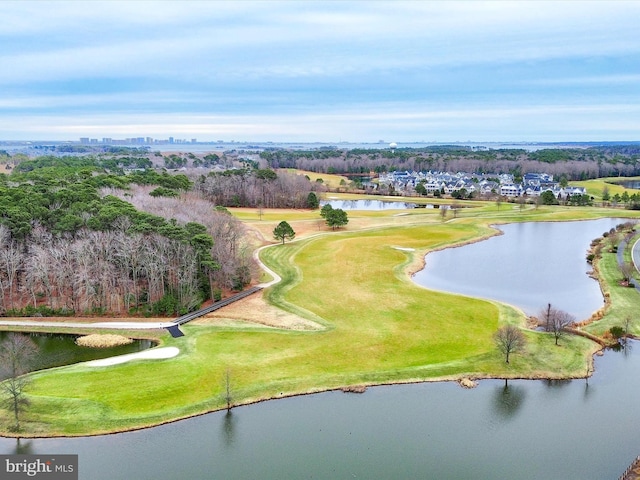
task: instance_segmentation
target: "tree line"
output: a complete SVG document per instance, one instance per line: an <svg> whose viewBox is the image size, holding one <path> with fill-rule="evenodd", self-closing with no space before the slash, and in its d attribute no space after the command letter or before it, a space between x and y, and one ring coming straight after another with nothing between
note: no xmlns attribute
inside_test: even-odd
<svg viewBox="0 0 640 480"><path fill-rule="evenodd" d="M180 314L196 308L207 298L219 298L225 289L241 289L250 282L254 267L248 250L243 244L243 232L239 222L223 211L215 210L209 201L201 201L197 208L181 200L193 185L187 177L148 170L135 173L105 169L103 159L63 159L58 166L49 158L21 162L9 175L0 175L0 313L11 315L101 313ZM154 197L148 194L158 185L179 193L178 198ZM148 200L139 208L126 200L140 190ZM167 201L175 202L167 209Z"/></svg>
<svg viewBox="0 0 640 480"><path fill-rule="evenodd" d="M273 169L252 169L242 168L217 173L213 172L206 176L201 176L194 181L194 189L215 204L227 207L297 208L316 208L317 205L308 194L321 191L325 188L319 183L311 182L308 177L291 173L281 172L276 173Z"/></svg>
<svg viewBox="0 0 640 480"><path fill-rule="evenodd" d="M121 230L96 231L82 228L72 236L53 234L41 226L36 226L26 239L15 240L4 225L0 225L0 271L2 278L0 285L1 307L7 316L34 315L70 315L83 313L100 314L109 313L181 314L199 307L206 294L201 285L202 254L195 242L187 242L154 233L147 234L127 232L127 221L122 219Z"/></svg>
<svg viewBox="0 0 640 480"><path fill-rule="evenodd" d="M640 175L640 148L636 145L628 146L608 146L584 148L567 148L543 149L532 152L520 149L477 150L470 147L456 146L438 146L415 149L382 150L370 149L336 149L312 151L272 150L261 152L260 157L271 168L296 168L321 173L330 173L367 174L372 171L377 173L400 170L461 171L473 173L509 173L519 176L533 172L546 172L559 178L563 176L570 180L582 180L610 176L629 176Z"/></svg>

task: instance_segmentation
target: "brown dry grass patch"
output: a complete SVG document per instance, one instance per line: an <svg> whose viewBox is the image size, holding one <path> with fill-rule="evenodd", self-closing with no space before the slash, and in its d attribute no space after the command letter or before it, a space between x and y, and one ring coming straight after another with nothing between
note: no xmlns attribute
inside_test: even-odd
<svg viewBox="0 0 640 480"><path fill-rule="evenodd" d="M76 339L76 344L80 346L94 348L108 348L133 343L133 340L124 336L112 334L91 334L89 335L83 336Z"/></svg>
<svg viewBox="0 0 640 480"><path fill-rule="evenodd" d="M200 325L237 326L239 321L240 323L247 324L292 330L320 330L325 328L323 326L294 314L282 310L267 303L264 299L261 292L222 308L190 323Z"/></svg>

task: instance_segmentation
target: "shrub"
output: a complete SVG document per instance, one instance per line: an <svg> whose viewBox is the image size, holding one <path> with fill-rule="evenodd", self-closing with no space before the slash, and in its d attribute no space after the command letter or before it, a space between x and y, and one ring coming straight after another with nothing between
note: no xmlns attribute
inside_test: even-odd
<svg viewBox="0 0 640 480"><path fill-rule="evenodd" d="M157 188L150 192L149 195L155 197L178 197L179 195L180 194L176 191L172 189L164 187L157 187Z"/></svg>
<svg viewBox="0 0 640 480"><path fill-rule="evenodd" d="M215 288L214 290L213 288L213 301L216 302L220 301L222 298L222 292L219 288Z"/></svg>
<svg viewBox="0 0 640 480"><path fill-rule="evenodd" d="M614 338L619 338L623 336L624 336L625 332L624 328L620 326L614 326L609 329L609 331Z"/></svg>

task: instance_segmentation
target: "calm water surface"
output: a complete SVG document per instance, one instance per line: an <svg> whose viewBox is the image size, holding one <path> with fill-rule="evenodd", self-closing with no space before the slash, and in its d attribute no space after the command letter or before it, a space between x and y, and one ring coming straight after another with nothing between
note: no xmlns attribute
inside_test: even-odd
<svg viewBox="0 0 640 480"><path fill-rule="evenodd" d="M636 189L640 189L640 181L636 180L634 181L624 181L619 183L626 188Z"/></svg>
<svg viewBox="0 0 640 480"><path fill-rule="evenodd" d="M141 479L161 479L165 480L343 478L392 479L560 479L615 479L640 452L640 415L636 406L640 390L640 344L621 352L610 352L597 360L594 378L567 382L511 381L506 389L503 380L482 381L476 389L465 390L453 383L423 384L371 388L362 395L333 392L273 401L211 414L151 429L116 435L75 439L0 440L1 453L78 453L81 480Z"/></svg>
<svg viewBox="0 0 640 480"><path fill-rule="evenodd" d="M78 346L75 342L77 335L32 333L28 334L31 339L38 347L38 356L34 366L36 370L72 364L87 361L111 357L141 351L150 348L153 344L148 340L137 340L130 344L106 348L91 348ZM0 344L6 337L9 332L0 332Z"/></svg>
<svg viewBox="0 0 640 480"><path fill-rule="evenodd" d="M321 202L321 207L328 203L334 208L339 208L345 210L379 210L402 209L408 209L417 208L415 203L375 200L329 200Z"/></svg>
<svg viewBox="0 0 640 480"><path fill-rule="evenodd" d="M505 234L459 248L451 248L427 254L425 268L414 275L414 282L429 288L502 301L517 306L530 315L536 314L549 303L572 314L579 320L586 319L604 303L598 282L586 275L592 268L586 261L586 255L592 240L625 220L619 219L601 219L588 221L568 222L533 222L502 225L497 227Z"/></svg>

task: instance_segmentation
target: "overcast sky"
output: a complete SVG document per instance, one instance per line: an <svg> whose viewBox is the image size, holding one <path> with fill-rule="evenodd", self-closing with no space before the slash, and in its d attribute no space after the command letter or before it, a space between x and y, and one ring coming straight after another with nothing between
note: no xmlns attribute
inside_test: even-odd
<svg viewBox="0 0 640 480"><path fill-rule="evenodd" d="M143 137L238 141L408 142L413 141L561 141L640 140L640 2L601 1L395 2L325 2L113 1L4 1L0 2L0 139L76 140L80 137Z"/></svg>

